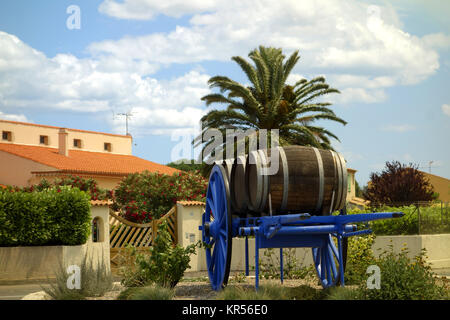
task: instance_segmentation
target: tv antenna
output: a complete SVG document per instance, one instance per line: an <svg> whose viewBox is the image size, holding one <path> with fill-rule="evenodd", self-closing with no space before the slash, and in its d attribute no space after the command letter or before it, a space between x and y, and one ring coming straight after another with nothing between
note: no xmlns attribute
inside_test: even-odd
<svg viewBox="0 0 450 320"><path fill-rule="evenodd" d="M134 114L130 112L125 112L127 113L118 113L117 115L121 116L125 116L126 122L126 135L130 135L128 129L128 122L129 118L131 118Z"/></svg>
<svg viewBox="0 0 450 320"><path fill-rule="evenodd" d="M430 175L431 173L431 169L437 166L435 165L431 165L436 162L432 160L430 160L429 162L428 160L428 164L427 166L423 166L419 168L428 168Z"/></svg>

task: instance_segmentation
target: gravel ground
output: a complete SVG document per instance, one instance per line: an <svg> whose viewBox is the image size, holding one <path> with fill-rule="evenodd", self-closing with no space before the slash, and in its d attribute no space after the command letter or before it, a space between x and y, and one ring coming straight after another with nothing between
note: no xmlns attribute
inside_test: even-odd
<svg viewBox="0 0 450 320"><path fill-rule="evenodd" d="M175 296L174 300L214 300L218 294L211 287L209 281L203 277L198 278L186 278L179 282L175 288ZM113 291L108 292L102 297L97 297L85 298L88 300L116 300L121 291L124 289L119 283L115 283ZM285 280L283 285L289 287L297 287L303 285L307 285L313 288L320 289L321 287L315 280ZM255 278L251 276L243 280L240 276L239 278L241 282L234 281L234 277L230 276L229 286L238 286L250 289L254 289L254 284ZM279 284L280 280L260 280L260 285L269 284ZM39 298L39 295L35 296Z"/></svg>
<svg viewBox="0 0 450 320"><path fill-rule="evenodd" d="M213 291L208 279L199 279L196 281L188 278L176 285L176 293L175 300L210 300L216 298L217 292ZM230 276L228 286L238 286L249 289L255 289L255 277L251 276L244 278L241 276ZM302 285L306 285L316 289L323 289L318 283L316 279L300 279L298 280L284 280L283 286L290 287L298 287ZM279 285L281 280L269 280L261 279L259 282L260 286L267 284L274 284ZM240 280L238 282L234 279Z"/></svg>
<svg viewBox="0 0 450 320"><path fill-rule="evenodd" d="M174 300L216 300L217 292L213 291L207 278L203 277L189 277L191 278L186 278L179 282L175 288L175 296ZM244 278L241 276L236 277L230 276L229 286L238 286L250 289L254 289L255 281L254 275ZM318 284L317 279L306 279L302 280L285 280L282 286L291 287L298 287L302 285L306 285L316 289L321 289L322 287ZM103 297L94 297L86 298L86 300L116 300L120 293L124 288L119 282L115 282L112 291L108 292ZM33 293L21 299L25 300L43 300L47 298L44 291ZM280 284L280 280L260 280L260 285L271 284ZM450 280L448 279L439 277L439 282L443 282L449 288L450 284Z"/></svg>

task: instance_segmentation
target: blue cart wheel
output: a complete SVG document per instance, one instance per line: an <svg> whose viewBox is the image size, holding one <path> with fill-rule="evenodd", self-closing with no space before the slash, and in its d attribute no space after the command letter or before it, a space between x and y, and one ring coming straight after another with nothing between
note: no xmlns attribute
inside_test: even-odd
<svg viewBox="0 0 450 320"><path fill-rule="evenodd" d="M232 240L231 215L229 199L229 188L225 170L221 165L215 165L211 171L206 198L206 205L205 212L202 219L202 241L207 244L206 251L206 260L209 277L213 290L219 290L223 288L227 285L230 269Z"/></svg>
<svg viewBox="0 0 450 320"><path fill-rule="evenodd" d="M348 244L348 237L341 238L342 254L342 258L339 260L339 250L336 246L331 235L328 235L325 241L325 246L318 248L312 248L313 259L319 280L324 288L341 284L341 279L339 269L339 263L342 261L344 273L346 268ZM346 205L344 208L340 210L340 215L347 215ZM336 237L338 235L332 234Z"/></svg>
<svg viewBox="0 0 450 320"><path fill-rule="evenodd" d="M313 259L317 274L321 283L324 289L338 284L340 279L339 264L339 251L334 242L331 235L326 235L324 240L324 246L316 248L312 248Z"/></svg>

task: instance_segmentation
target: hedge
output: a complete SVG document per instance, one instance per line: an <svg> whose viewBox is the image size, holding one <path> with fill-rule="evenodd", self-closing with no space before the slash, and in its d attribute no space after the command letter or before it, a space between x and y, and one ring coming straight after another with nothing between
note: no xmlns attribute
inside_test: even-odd
<svg viewBox="0 0 450 320"><path fill-rule="evenodd" d="M356 209L348 210L348 214L354 214L372 212L402 212L406 215L401 218L388 219L378 220L370 222L370 227L376 235L405 235L428 234L450 233L450 217L447 210L442 210L440 205L421 206L418 208L413 205L408 206L394 207L386 206L364 210Z"/></svg>
<svg viewBox="0 0 450 320"><path fill-rule="evenodd" d="M77 188L63 186L51 188L38 192L26 192L22 191L14 192L7 190L0 190L0 246L22 246L55 245L78 245L86 243L91 232L90 209L89 195Z"/></svg>

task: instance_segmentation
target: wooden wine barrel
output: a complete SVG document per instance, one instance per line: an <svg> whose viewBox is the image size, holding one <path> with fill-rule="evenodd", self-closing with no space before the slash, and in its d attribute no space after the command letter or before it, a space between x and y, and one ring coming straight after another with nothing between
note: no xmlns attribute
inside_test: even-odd
<svg viewBox="0 0 450 320"><path fill-rule="evenodd" d="M215 161L216 166L217 165L220 165L225 169L226 175L227 180L230 182L231 172L234 161L234 159L227 159L223 160Z"/></svg>
<svg viewBox="0 0 450 320"><path fill-rule="evenodd" d="M238 156L233 162L230 178L230 198L233 212L245 218L248 207L248 199L245 186L246 184L245 176L246 160L246 156Z"/></svg>
<svg viewBox="0 0 450 320"><path fill-rule="evenodd" d="M248 209L261 215L268 215L271 207L272 214L293 213L308 213L318 215L328 215L332 212L341 209L345 204L347 189L347 172L345 160L339 153L329 150L323 150L311 147L293 146L277 148L279 165L276 173L268 174L271 162L270 160L272 149L254 151L249 153L246 164L246 189L248 196Z"/></svg>

